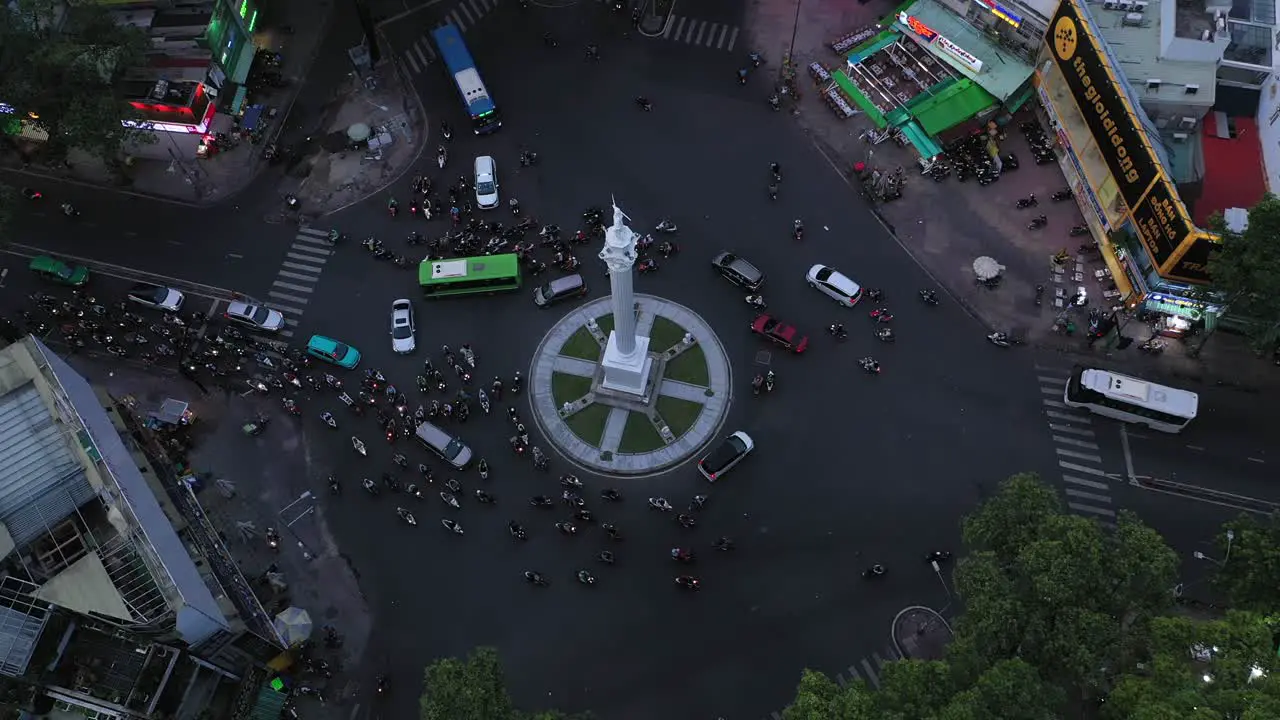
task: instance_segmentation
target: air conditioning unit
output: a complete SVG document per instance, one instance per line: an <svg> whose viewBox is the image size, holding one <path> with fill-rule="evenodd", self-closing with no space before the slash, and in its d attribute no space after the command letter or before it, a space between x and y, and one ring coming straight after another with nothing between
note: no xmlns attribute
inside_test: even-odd
<svg viewBox="0 0 1280 720"><path fill-rule="evenodd" d="M1193 95L1197 94L1200 88L1199 84L1187 84L1184 89L1186 95Z"/></svg>
<svg viewBox="0 0 1280 720"><path fill-rule="evenodd" d="M1119 0L1105 0L1104 5L1104 10L1117 10L1119 6Z"/></svg>
<svg viewBox="0 0 1280 720"><path fill-rule="evenodd" d="M1146 87L1148 91L1154 92L1158 92L1163 82L1159 79L1150 79L1146 81Z"/></svg>
<svg viewBox="0 0 1280 720"><path fill-rule="evenodd" d="M1189 137L1187 133L1173 133L1172 137L1174 142L1179 143L1186 143Z"/></svg>
<svg viewBox="0 0 1280 720"><path fill-rule="evenodd" d="M1132 27L1142 26L1144 17L1142 14L1134 12L1130 12L1125 14L1122 20L1122 25Z"/></svg>
<svg viewBox="0 0 1280 720"><path fill-rule="evenodd" d="M1138 0L1140 1L1134 3L1134 12L1143 13L1145 12L1150 3L1143 0Z"/></svg>
<svg viewBox="0 0 1280 720"><path fill-rule="evenodd" d="M1134 3L1130 0L1120 0L1117 4L1118 9L1125 12L1129 12L1133 7Z"/></svg>
<svg viewBox="0 0 1280 720"><path fill-rule="evenodd" d="M1196 118L1190 117L1181 117L1179 123L1179 128L1185 130L1191 130L1195 128L1197 122Z"/></svg>

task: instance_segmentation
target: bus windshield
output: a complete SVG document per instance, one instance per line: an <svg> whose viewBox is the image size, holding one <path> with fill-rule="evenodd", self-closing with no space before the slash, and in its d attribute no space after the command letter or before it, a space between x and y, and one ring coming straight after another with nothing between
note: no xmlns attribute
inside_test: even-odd
<svg viewBox="0 0 1280 720"><path fill-rule="evenodd" d="M1142 424L1160 432L1179 433L1198 413L1198 395L1192 392L1169 387L1108 371L1077 366L1074 370L1064 389L1064 402L1067 406L1084 408L1093 413L1132 423Z"/></svg>
<svg viewBox="0 0 1280 720"><path fill-rule="evenodd" d="M453 82L458 90L470 117L475 134L485 134L493 132L502 126L496 106L485 85L457 27L452 24L447 24L431 32Z"/></svg>
<svg viewBox="0 0 1280 720"><path fill-rule="evenodd" d="M453 295L491 293L518 290L522 284L518 256L513 253L487 256L422 261L419 268L419 282L426 298Z"/></svg>

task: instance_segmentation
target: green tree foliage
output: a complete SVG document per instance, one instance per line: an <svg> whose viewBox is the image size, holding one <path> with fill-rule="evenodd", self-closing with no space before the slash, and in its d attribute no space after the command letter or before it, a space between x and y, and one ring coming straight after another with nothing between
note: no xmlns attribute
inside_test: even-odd
<svg viewBox="0 0 1280 720"><path fill-rule="evenodd" d="M1221 620L1200 621L1184 617L1160 617L1151 622L1150 644L1142 663L1120 678L1103 707L1103 716L1109 720L1220 720L1227 717L1236 720L1273 720L1280 717L1280 679L1276 675L1278 666L1272 643L1273 629L1265 616L1243 611L1231 611Z"/></svg>
<svg viewBox="0 0 1280 720"><path fill-rule="evenodd" d="M964 540L971 553L956 564L955 587L967 610L955 625L956 638L949 650L951 663L964 676L977 677L1003 659L1022 657L1048 681L1075 689L1080 697L1095 697L1105 693L1117 669L1126 665L1145 641L1145 628L1152 617L1170 606L1179 561L1157 533L1126 513L1118 516L1116 531L1105 531L1089 519L1064 513L1056 493L1032 475L1014 475L963 524Z"/></svg>
<svg viewBox="0 0 1280 720"><path fill-rule="evenodd" d="M504 672L497 651L490 647L478 647L464 660L449 658L437 660L427 667L424 674L424 689L420 699L420 720L589 720L590 715L568 715L555 710L549 710L526 714L517 710L512 703L506 690Z"/></svg>
<svg viewBox="0 0 1280 720"><path fill-rule="evenodd" d="M1218 569L1214 578L1214 585L1226 594L1232 608L1272 614L1280 609L1280 518L1257 519L1254 515L1246 514L1226 525L1216 539L1216 559L1225 561ZM1229 541L1226 535L1228 530L1233 534Z"/></svg>
<svg viewBox="0 0 1280 720"><path fill-rule="evenodd" d="M141 63L148 38L136 28L118 26L104 8L90 3L67 4L53 0L12 0L0 14L0 99L17 109L50 136L44 150L49 159L63 160L71 146L104 157L112 157L125 141L153 141L151 133L123 127L120 120L138 117L116 92L117 82L129 67Z"/></svg>
<svg viewBox="0 0 1280 720"><path fill-rule="evenodd" d="M1213 291L1222 296L1233 316L1251 319L1249 334L1259 349L1269 347L1280 335L1280 199L1269 193L1249 211L1248 225L1241 234L1226 229L1220 214L1211 219L1211 226L1222 238L1220 249L1210 255L1208 266Z"/></svg>
<svg viewBox="0 0 1280 720"><path fill-rule="evenodd" d="M966 683L943 661L902 660L885 665L878 690L873 691L860 681L851 683L842 688L822 673L804 670L794 700L782 713L783 720L992 720L1053 720L1060 717L1060 691L1044 683L1033 668L1021 659L999 661L979 675L972 684Z"/></svg>

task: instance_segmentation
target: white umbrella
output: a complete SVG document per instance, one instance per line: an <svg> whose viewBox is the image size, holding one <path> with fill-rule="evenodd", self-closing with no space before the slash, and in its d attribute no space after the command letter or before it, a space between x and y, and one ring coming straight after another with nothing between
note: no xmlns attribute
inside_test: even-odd
<svg viewBox="0 0 1280 720"><path fill-rule="evenodd" d="M308 613L303 609L291 606L280 613L275 617L274 625L281 638L287 645L292 646L302 643L310 637L313 627L312 621Z"/></svg>
<svg viewBox="0 0 1280 720"><path fill-rule="evenodd" d="M973 270L977 278L982 281L990 280L1000 275L1006 266L1001 265L994 259L988 256L982 256L975 259L973 263Z"/></svg>

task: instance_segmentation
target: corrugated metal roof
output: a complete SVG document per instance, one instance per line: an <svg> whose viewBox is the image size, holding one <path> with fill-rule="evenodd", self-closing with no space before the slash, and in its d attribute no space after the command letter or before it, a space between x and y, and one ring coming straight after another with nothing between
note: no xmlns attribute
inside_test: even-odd
<svg viewBox="0 0 1280 720"><path fill-rule="evenodd" d="M57 424L34 384L28 384L0 397L0 522L4 523L17 546L21 548L73 513L77 507L96 495L84 476L85 472L70 451L64 434L68 428Z"/></svg>
<svg viewBox="0 0 1280 720"><path fill-rule="evenodd" d="M80 416L97 450L119 486L150 544L168 571L186 605L178 611L177 629L185 641L193 646L218 631L228 629L228 623L179 537L169 521L93 390L83 378L39 341L34 341Z"/></svg>

